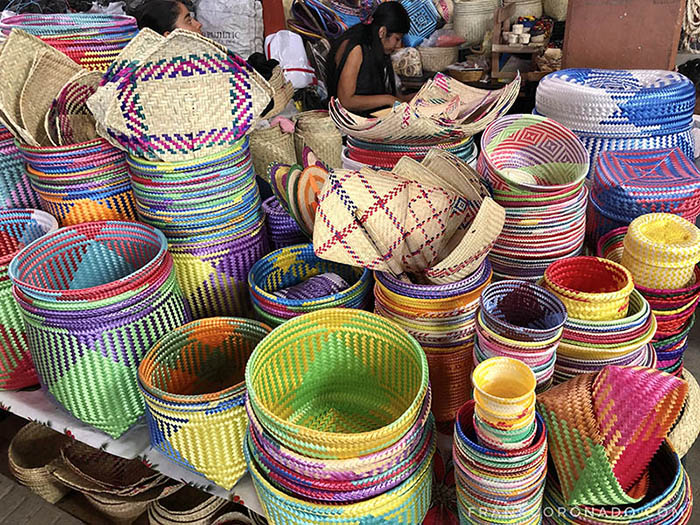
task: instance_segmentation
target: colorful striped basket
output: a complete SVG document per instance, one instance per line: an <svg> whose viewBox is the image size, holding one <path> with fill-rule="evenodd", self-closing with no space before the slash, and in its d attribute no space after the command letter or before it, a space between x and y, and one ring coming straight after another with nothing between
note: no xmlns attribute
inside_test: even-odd
<svg viewBox="0 0 700 525"><path fill-rule="evenodd" d="M632 276L626 268L617 263L601 258L582 256L569 258L554 262L545 271L543 284L561 299L571 317L580 320L597 320L604 321L624 318L627 314L630 294L634 288Z"/></svg>
<svg viewBox="0 0 700 525"><path fill-rule="evenodd" d="M4 127L0 125L0 206L5 209L14 208L30 208L35 209L41 207L37 194L31 186L30 181L25 170L25 163L14 141L13 135Z"/></svg>
<svg viewBox="0 0 700 525"><path fill-rule="evenodd" d="M244 378L245 366L255 347L270 330L266 325L243 319L222 317L199 320L177 328L160 339L144 357L139 366L139 386L145 401L152 445L170 459L230 490L245 472L246 467L242 451L247 420L244 407L245 393Z"/></svg>
<svg viewBox="0 0 700 525"><path fill-rule="evenodd" d="M585 217L587 194L584 181L588 168L588 157L582 144L572 132L553 120L531 115L507 115L493 122L483 133L477 170L493 187L494 200L506 209L505 225L490 254L495 273L499 278L537 281L553 261L581 254L585 233Z"/></svg>
<svg viewBox="0 0 700 525"><path fill-rule="evenodd" d="M20 152L27 165L26 171L32 187L36 191L42 208L56 217L60 225L69 226L86 222L109 220L120 220L131 221L136 220L133 195L129 179L124 153L115 148L102 139L97 139L89 142L58 147L34 147L17 143Z"/></svg>
<svg viewBox="0 0 700 525"><path fill-rule="evenodd" d="M687 383L665 373L648 368L607 366L598 374L583 374L540 395L538 399L538 408L548 428L550 449L566 505L625 505L639 502L647 495L649 486L648 464L661 445L680 412L687 390Z"/></svg>
<svg viewBox="0 0 700 525"><path fill-rule="evenodd" d="M18 305L12 296L12 284L8 275L8 266L14 256L28 244L41 237L56 230L58 226L56 219L45 212L29 209L17 209L15 210L0 210L0 389L18 389L37 384L38 380L28 346L24 322Z"/></svg>
<svg viewBox="0 0 700 525"><path fill-rule="evenodd" d="M438 422L452 421L457 411L470 396L471 388L472 355L476 313L480 294L491 281L492 270L487 258L473 275L454 283L441 285L415 284L402 281L386 273L375 272L375 313L392 320L402 327L420 343L427 356L434 399L432 410Z"/></svg>
<svg viewBox="0 0 700 525"><path fill-rule="evenodd" d="M38 239L23 249L10 263L9 275L13 283L13 291L26 325L29 348L43 387L74 416L114 437L118 437L143 415L145 406L137 388L136 373L141 358L160 337L191 319L175 277L172 259L166 249L166 239L157 229L138 223L102 221L63 228Z"/></svg>
<svg viewBox="0 0 700 525"><path fill-rule="evenodd" d="M664 524L685 525L691 523L693 507L693 496L689 477L671 445L666 440L649 464L649 474L650 484L647 497L639 503L626 506L568 506L561 492L561 484L551 470L544 497L544 523L555 525L660 525Z"/></svg>

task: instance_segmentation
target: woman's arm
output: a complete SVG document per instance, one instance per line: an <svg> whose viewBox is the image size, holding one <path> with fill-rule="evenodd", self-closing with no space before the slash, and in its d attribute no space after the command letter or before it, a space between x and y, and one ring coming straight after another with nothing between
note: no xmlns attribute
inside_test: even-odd
<svg viewBox="0 0 700 525"><path fill-rule="evenodd" d="M358 76L363 59L362 47L358 45L352 49L348 55L339 79L337 90L338 99L343 107L351 111L360 111L369 110L385 106L392 106L398 99L391 95L355 95Z"/></svg>

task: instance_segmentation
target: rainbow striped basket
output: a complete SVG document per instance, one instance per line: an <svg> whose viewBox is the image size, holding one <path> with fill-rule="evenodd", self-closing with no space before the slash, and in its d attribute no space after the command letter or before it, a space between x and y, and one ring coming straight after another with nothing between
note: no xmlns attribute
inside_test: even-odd
<svg viewBox="0 0 700 525"><path fill-rule="evenodd" d="M10 263L9 274L13 284L13 293L25 322L29 347L42 386L74 416L114 437L118 437L144 414L144 403L138 390L136 377L138 364L153 344L165 334L191 319L175 277L172 259L166 249L165 237L156 229L139 223L104 221L66 227L41 237L24 248Z"/></svg>
<svg viewBox="0 0 700 525"><path fill-rule="evenodd" d="M220 317L195 321L178 328L162 337L144 357L139 367L139 386L145 401L152 445L170 459L230 490L246 471L246 465L243 456L243 443L248 420L244 409L245 391L244 378L245 366L255 347L270 330L266 325L245 319Z"/></svg>
<svg viewBox="0 0 700 525"><path fill-rule="evenodd" d="M43 236L56 230L58 225L54 217L42 211L29 209L17 209L15 210L0 210L0 389L18 389L37 384L38 380L28 347L24 322L19 308L12 296L12 284L8 275L8 266L13 257L26 245Z"/></svg>
<svg viewBox="0 0 700 525"><path fill-rule="evenodd" d="M0 207L7 209L14 208L30 208L35 209L40 207L39 199L31 185L26 173L24 161L14 141L13 135L4 127L0 125L0 174Z"/></svg>

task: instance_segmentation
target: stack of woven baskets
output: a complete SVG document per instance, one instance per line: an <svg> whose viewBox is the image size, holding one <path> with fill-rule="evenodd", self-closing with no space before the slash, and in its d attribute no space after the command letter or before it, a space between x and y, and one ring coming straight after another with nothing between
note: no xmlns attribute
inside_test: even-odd
<svg viewBox="0 0 700 525"><path fill-rule="evenodd" d="M587 219L587 234L590 245L595 248L600 238L611 230L626 226L636 218L643 214L663 212L676 214L694 223L700 212L700 173L695 166L678 148L664 150L603 152L598 157L598 161L592 183Z"/></svg>
<svg viewBox="0 0 700 525"><path fill-rule="evenodd" d="M167 251L166 239L161 232L149 226L131 222L101 221L66 227L45 235L28 245L14 257L8 269L13 285L12 291L25 323L30 352L43 387L74 416L116 438L122 434L144 414L144 405L137 388L136 375L138 363L156 340L190 319L175 276L172 258Z"/></svg>
<svg viewBox="0 0 700 525"><path fill-rule="evenodd" d="M121 15L99 14L32 14L27 13L4 18L0 24L3 33L7 35L12 28L19 28L33 35L40 37L44 42L62 52L82 67L88 70L105 71L121 51L137 33L138 29L134 18Z"/></svg>
<svg viewBox="0 0 700 525"><path fill-rule="evenodd" d="M476 314L481 293L491 281L492 271L489 261L485 260L477 271L464 279L446 284L417 284L400 280L385 272L375 272L376 281L374 289L375 303L375 313L392 320L401 326L419 342L427 355L434 397L432 412L438 422L453 421L459 409L469 398L471 392L470 377L472 368Z"/></svg>
<svg viewBox="0 0 700 525"><path fill-rule="evenodd" d="M504 520L525 523L537 523L541 520L542 499L547 468L547 432L542 419L535 411L535 376L523 362L505 357L490 358L480 364L473 372L474 401L469 401L460 409L455 426L453 448L458 509L461 521L465 523L498 523Z"/></svg>
<svg viewBox="0 0 700 525"><path fill-rule="evenodd" d="M38 380L35 368L30 354L25 326L20 312L20 308L12 295L12 285L8 273L8 268L12 259L23 247L46 234L56 230L58 225L54 217L42 211L30 209L17 209L13 210L0 210L0 377L0 389L19 389L37 384Z"/></svg>
<svg viewBox="0 0 700 525"><path fill-rule="evenodd" d="M605 151L619 151L650 150L679 147L688 158L693 159L694 146L691 134L692 121L695 105L695 89L692 82L681 74L669 71L639 70L566 69L546 75L539 83L536 95L536 113L554 119L571 130L580 138L590 155L590 165L592 172L596 167L598 153Z"/></svg>
<svg viewBox="0 0 700 525"><path fill-rule="evenodd" d="M176 463L202 475L226 489L231 489L246 471L243 453L243 443L247 420L243 404L246 392L243 378L247 362L256 346L269 332L269 327L258 322L245 319L223 317L199 320L177 328L160 339L146 355L139 367L139 387L146 404L152 446Z"/></svg>
<svg viewBox="0 0 700 525"><path fill-rule="evenodd" d="M25 169L24 161L15 143L12 133L6 128L0 125L0 171L2 175L0 179L0 206L6 209L15 208L40 208L39 199L31 185Z"/></svg>
<svg viewBox="0 0 700 525"><path fill-rule="evenodd" d="M648 368L608 366L598 373L581 375L538 396L538 409L547 425L550 451L555 469L551 469L547 487L547 505L561 504L547 511L552 523L581 523L580 518L586 517L585 523L666 523L670 518L673 523L688 524L692 502L686 475L675 452L664 442L682 407L688 388L685 382L662 372Z"/></svg>
<svg viewBox="0 0 700 525"><path fill-rule="evenodd" d="M567 319L567 310L559 299L546 289L523 281L501 281L487 287L482 293L476 329L477 338L475 343L474 360L475 365L494 357L501 356L520 360L531 368L536 378L538 393L548 389L552 384L559 343L563 333L563 326Z"/></svg>
<svg viewBox="0 0 700 525"><path fill-rule="evenodd" d="M221 46L190 31L174 31L166 38L144 29L112 66L88 104L103 135L128 152L128 165L140 219L161 229L167 236L179 280L193 314L197 318L219 315L236 315L248 310L247 274L252 265L264 252L265 236L259 191L255 179L247 136L274 94L267 82L244 61ZM191 104L189 97L192 89L209 104ZM137 113L122 104L124 96L138 105L140 109ZM197 74L186 73L179 66L185 58ZM212 104L219 108L215 113L208 110Z"/></svg>
<svg viewBox="0 0 700 525"><path fill-rule="evenodd" d="M261 319L272 326L277 326L292 318L309 312L332 308L348 308L365 309L370 306L370 296L372 280L371 274L367 269L358 268L321 259L315 256L312 244L299 244L277 250L259 259L250 270L248 281L254 310Z"/></svg>
<svg viewBox="0 0 700 525"><path fill-rule="evenodd" d="M330 114L338 128L349 137L347 150L343 154L343 168L358 169L364 166L391 170L403 156L409 156L421 162L432 146L453 153L463 161L472 162L477 154L472 136L481 131L497 117L507 112L514 102L520 85L519 78L500 90L490 91L469 87L446 75L439 73L426 83L409 103L398 104L379 117L365 118L346 111L335 98L330 102Z"/></svg>
<svg viewBox="0 0 700 525"><path fill-rule="evenodd" d="M555 262L546 270L542 284L560 299L567 308L568 316L557 353L554 376L554 382L558 384L582 373L599 371L607 365L632 366L655 366L656 360L650 343L656 330L656 321L646 300L634 290L632 276L624 267L611 261L593 257L576 257Z"/></svg>
<svg viewBox="0 0 700 525"><path fill-rule="evenodd" d="M490 255L497 277L537 281L553 261L581 254L585 235L585 214L587 202L587 190L584 183L588 168L588 155L580 141L573 133L554 120L533 115L509 115L497 119L482 134L478 170L493 186L494 199L506 209L506 223Z"/></svg>
<svg viewBox="0 0 700 525"><path fill-rule="evenodd" d="M435 448L434 420L430 412L430 392L425 354L418 343L395 324L370 313L346 309L328 309L295 318L276 329L258 345L246 368L247 408L250 420L245 449L248 465L257 493L268 518L273 523L303 523L307 524L381 522L421 523L428 510L431 498L432 458Z"/></svg>

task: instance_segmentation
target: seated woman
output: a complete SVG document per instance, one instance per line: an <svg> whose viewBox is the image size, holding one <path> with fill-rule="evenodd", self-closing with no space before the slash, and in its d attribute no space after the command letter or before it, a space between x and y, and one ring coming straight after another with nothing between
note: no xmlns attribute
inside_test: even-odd
<svg viewBox="0 0 700 525"><path fill-rule="evenodd" d="M177 28L187 30L201 34L202 25L194 18L185 4L177 0L146 0L145 3L138 7L133 15L136 18L139 29L146 27L164 36L168 36L168 34Z"/></svg>
<svg viewBox="0 0 700 525"><path fill-rule="evenodd" d="M389 1L379 5L367 22L351 27L333 43L327 61L327 84L329 95L338 99L342 106L351 111L365 115L384 107L391 106L397 101L408 100L397 96L393 69L390 56L395 51L400 48L403 36L410 30L410 19L404 7L399 2Z"/></svg>

